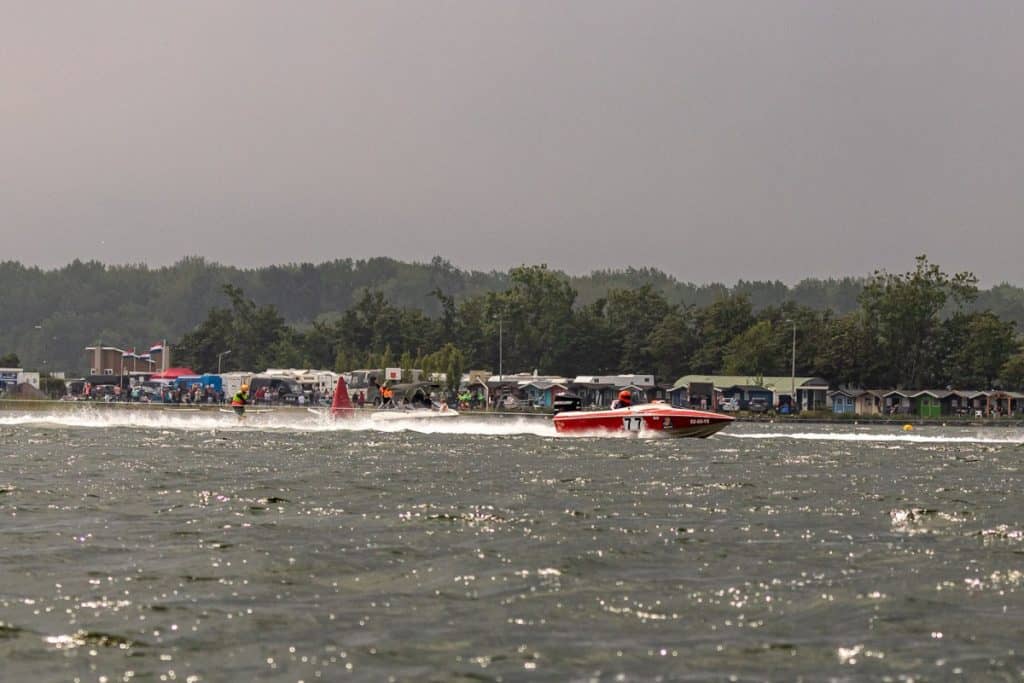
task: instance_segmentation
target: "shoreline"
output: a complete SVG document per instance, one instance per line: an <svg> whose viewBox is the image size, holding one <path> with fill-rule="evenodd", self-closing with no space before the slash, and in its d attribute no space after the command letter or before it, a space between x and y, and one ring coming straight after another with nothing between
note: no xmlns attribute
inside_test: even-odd
<svg viewBox="0 0 1024 683"><path fill-rule="evenodd" d="M951 416L943 418L922 418L914 416L831 416L820 414L803 416L732 416L740 423L791 424L822 424L860 426L871 425L903 426L980 427L1024 428L1024 416L996 418L974 418ZM218 412L227 405L219 404L176 404L121 402L109 402L11 399L0 399L0 412L65 412L85 410L112 410L151 411L173 413ZM479 411L460 411L461 416L489 419L551 419L552 413L545 412L506 411L483 410ZM317 410L312 406L251 406L262 409L269 408L278 413L309 414L310 409ZM358 413L372 414L376 410L366 408L356 409ZM329 407L320 406L326 413Z"/></svg>

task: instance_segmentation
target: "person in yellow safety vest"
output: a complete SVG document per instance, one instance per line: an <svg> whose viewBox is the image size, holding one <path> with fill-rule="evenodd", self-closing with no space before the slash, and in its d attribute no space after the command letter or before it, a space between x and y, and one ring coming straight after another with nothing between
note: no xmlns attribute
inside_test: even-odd
<svg viewBox="0 0 1024 683"><path fill-rule="evenodd" d="M244 416L246 406L248 402L248 390L249 388L247 384L242 384L239 391L231 398L231 405L234 411L238 416L240 418Z"/></svg>

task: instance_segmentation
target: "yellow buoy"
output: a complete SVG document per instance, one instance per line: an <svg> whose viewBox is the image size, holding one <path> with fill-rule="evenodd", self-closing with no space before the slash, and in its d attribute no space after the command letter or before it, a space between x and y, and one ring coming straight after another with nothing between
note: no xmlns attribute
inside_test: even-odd
<svg viewBox="0 0 1024 683"><path fill-rule="evenodd" d="M905 424L904 426L903 424L903 431L913 431L913 425L909 424Z"/></svg>

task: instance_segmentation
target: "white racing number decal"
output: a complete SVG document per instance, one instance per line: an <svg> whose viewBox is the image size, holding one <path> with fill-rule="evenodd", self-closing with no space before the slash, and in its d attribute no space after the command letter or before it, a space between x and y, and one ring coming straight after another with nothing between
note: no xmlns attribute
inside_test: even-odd
<svg viewBox="0 0 1024 683"><path fill-rule="evenodd" d="M623 420L623 426L625 431L635 432L640 431L643 424L643 416L627 416L622 418Z"/></svg>

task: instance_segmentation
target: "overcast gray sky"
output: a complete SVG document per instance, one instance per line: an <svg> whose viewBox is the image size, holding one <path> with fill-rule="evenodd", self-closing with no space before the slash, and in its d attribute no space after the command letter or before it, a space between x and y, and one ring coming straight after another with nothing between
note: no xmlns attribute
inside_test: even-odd
<svg viewBox="0 0 1024 683"><path fill-rule="evenodd" d="M576 273L604 267L655 266L686 280L781 279L907 270L922 251L948 271L973 269L987 284L1006 280L1023 285L1024 164L1024 2L811 0L658 2L604 0L288 2L205 0L171 2L0 0L0 258L53 267L77 258L163 265L191 253L238 266L388 255L411 261L443 255L460 267L486 269L541 262Z"/></svg>

